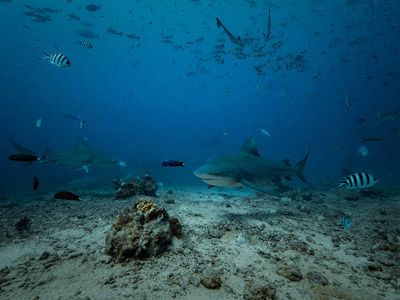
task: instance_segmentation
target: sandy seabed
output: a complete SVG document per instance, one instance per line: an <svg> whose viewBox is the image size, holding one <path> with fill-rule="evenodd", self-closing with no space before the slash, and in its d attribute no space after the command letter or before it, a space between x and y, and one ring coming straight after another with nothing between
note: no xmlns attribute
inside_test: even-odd
<svg viewBox="0 0 400 300"><path fill-rule="evenodd" d="M150 197L160 207L164 207L170 216L178 218L182 226L182 239L175 238L168 250L157 257L118 263L104 253L105 237L113 222L123 208L131 208L140 197L135 197L124 200L115 200L111 191L79 191L85 202L54 200L51 195L16 195L1 198L0 207L0 299L265 299L274 294L273 299L400 299L400 193L396 190L357 190L339 191L295 190L286 192L283 199L254 192L249 189L183 187L174 189L164 188L157 190L158 197ZM204 283L206 274L211 274L221 282L213 290ZM30 226L18 231L15 224L26 215ZM342 226L341 217L349 218L353 224L346 229Z"/></svg>

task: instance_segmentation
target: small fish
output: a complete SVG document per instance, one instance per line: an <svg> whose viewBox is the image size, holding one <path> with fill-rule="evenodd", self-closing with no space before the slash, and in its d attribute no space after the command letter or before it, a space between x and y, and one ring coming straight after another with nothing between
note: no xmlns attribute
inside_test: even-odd
<svg viewBox="0 0 400 300"><path fill-rule="evenodd" d="M84 41L78 41L77 44L83 46L84 48L91 49L93 48L93 46L90 42Z"/></svg>
<svg viewBox="0 0 400 300"><path fill-rule="evenodd" d="M176 166L186 167L184 162L182 162L174 160L167 160L163 161L161 165L165 167L178 167Z"/></svg>
<svg viewBox="0 0 400 300"><path fill-rule="evenodd" d="M37 190L37 189L39 185L39 181L37 176L34 176L33 189L33 190Z"/></svg>
<svg viewBox="0 0 400 300"><path fill-rule="evenodd" d="M376 184L379 180L375 178L370 174L366 173L356 173L345 177L344 180L338 181L336 182L339 183L338 190L345 187L348 189L363 188L367 188L372 186Z"/></svg>
<svg viewBox="0 0 400 300"><path fill-rule="evenodd" d="M271 19L270 15L271 11L272 10L268 9L268 21L267 30L267 34L263 33L265 40L265 42L269 41L272 37L271 34L272 36L271 27Z"/></svg>
<svg viewBox="0 0 400 300"><path fill-rule="evenodd" d="M80 21L80 17L77 16L73 13L69 14L66 15L70 18L68 19L66 20L76 20Z"/></svg>
<svg viewBox="0 0 400 300"><path fill-rule="evenodd" d="M345 229L347 229L351 227L352 223L348 218L344 217L342 217L342 224Z"/></svg>
<svg viewBox="0 0 400 300"><path fill-rule="evenodd" d="M348 107L352 106L351 105L351 100L350 96L351 90L349 90L348 94L346 96L345 101L345 105Z"/></svg>
<svg viewBox="0 0 400 300"><path fill-rule="evenodd" d="M260 131L264 134L268 136L270 136L270 133L266 130L259 128Z"/></svg>
<svg viewBox="0 0 400 300"><path fill-rule="evenodd" d="M90 4L86 6L86 9L89 11L94 12L100 9L101 7L101 5L98 5Z"/></svg>
<svg viewBox="0 0 400 300"><path fill-rule="evenodd" d="M85 121L83 120L81 121L80 122L80 129L83 129L84 127L84 125Z"/></svg>
<svg viewBox="0 0 400 300"><path fill-rule="evenodd" d="M61 54L49 54L43 51L42 52L47 56L42 58L44 59L48 59L50 63L54 64L56 66L61 68L70 67L71 65L70 61L69 60L65 55Z"/></svg>
<svg viewBox="0 0 400 300"><path fill-rule="evenodd" d="M366 157L369 153L369 151L366 147L362 146L358 148L358 154L364 157Z"/></svg>
<svg viewBox="0 0 400 300"><path fill-rule="evenodd" d="M26 162L33 161L38 161L40 157L36 155L24 154L13 154L9 156L8 159L14 161Z"/></svg>
<svg viewBox="0 0 400 300"><path fill-rule="evenodd" d="M222 132L222 135L227 136L229 134L226 132Z"/></svg>
<svg viewBox="0 0 400 300"><path fill-rule="evenodd" d="M335 144L326 143L322 141L322 147L328 147L332 149L337 149L340 147Z"/></svg>
<svg viewBox="0 0 400 300"><path fill-rule="evenodd" d="M82 200L79 196L67 191L63 191L56 193L54 196L55 199L67 200L80 201Z"/></svg>
<svg viewBox="0 0 400 300"><path fill-rule="evenodd" d="M367 138L362 138L362 143L367 142L381 142L386 140L386 138L383 138L377 135L372 136Z"/></svg>
<svg viewBox="0 0 400 300"><path fill-rule="evenodd" d="M79 30L74 31L79 35L86 38L96 38L100 39L99 35L94 33L88 29L86 28L87 29Z"/></svg>
<svg viewBox="0 0 400 300"><path fill-rule="evenodd" d="M231 90L231 88L227 87L226 89L226 93L229 93Z"/></svg>
<svg viewBox="0 0 400 300"><path fill-rule="evenodd" d="M107 33L113 33L111 34L122 36L123 32L119 32L119 31L111 27L107 29Z"/></svg>
<svg viewBox="0 0 400 300"><path fill-rule="evenodd" d="M140 36L138 36L132 33L126 33L125 36L131 39L135 39L140 40Z"/></svg>
<svg viewBox="0 0 400 300"><path fill-rule="evenodd" d="M42 126L43 124L43 120L40 118L39 118L36 123L36 127L38 127L38 128Z"/></svg>

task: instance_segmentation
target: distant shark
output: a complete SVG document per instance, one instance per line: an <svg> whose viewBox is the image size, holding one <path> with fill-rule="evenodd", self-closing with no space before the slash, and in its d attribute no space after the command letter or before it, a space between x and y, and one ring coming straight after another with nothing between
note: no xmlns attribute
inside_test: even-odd
<svg viewBox="0 0 400 300"><path fill-rule="evenodd" d="M232 42L236 44L241 47L244 47L245 45L244 41L241 40L240 36L237 37L237 38L232 34L229 31L222 23L218 18L216 18L217 24L217 28L222 27Z"/></svg>
<svg viewBox="0 0 400 300"><path fill-rule="evenodd" d="M82 139L78 138L76 146L74 149L59 151L46 151L44 155L38 156L37 160L43 163L51 162L58 165L68 166L78 168L74 171L80 170L84 170L88 173L89 169L102 168L110 168L117 165L126 166L125 162L121 161L109 154L96 150L90 148ZM36 155L34 152L16 143L10 139L11 142L18 151L22 154Z"/></svg>
<svg viewBox="0 0 400 300"><path fill-rule="evenodd" d="M305 157L294 167L289 164L289 158L280 162L261 157L258 152L255 137L250 137L243 145L239 152L232 154L213 160L194 171L195 175L200 178L211 187L217 186L232 187L247 187L269 194L280 197L283 196L267 190L259 186L271 182L280 181L282 176L289 181L292 174L296 174L304 183L308 184L303 174L303 171L309 155L310 147Z"/></svg>

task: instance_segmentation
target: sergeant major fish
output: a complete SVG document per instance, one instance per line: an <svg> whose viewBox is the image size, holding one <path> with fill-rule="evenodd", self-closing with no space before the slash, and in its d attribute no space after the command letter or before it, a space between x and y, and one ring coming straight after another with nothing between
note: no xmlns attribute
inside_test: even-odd
<svg viewBox="0 0 400 300"><path fill-rule="evenodd" d="M93 46L90 42L84 41L78 41L77 44L83 47L88 49L92 49L93 47Z"/></svg>
<svg viewBox="0 0 400 300"><path fill-rule="evenodd" d="M70 67L71 65L70 61L69 60L65 55L61 54L49 54L43 51L42 52L47 56L42 58L44 59L48 59L50 63L54 64L56 66L61 68Z"/></svg>
<svg viewBox="0 0 400 300"><path fill-rule="evenodd" d="M356 173L345 177L344 180L336 181L339 183L338 190L343 188L345 187L348 189L352 189L367 188L372 186L376 184L379 180L375 178L370 174L366 173Z"/></svg>

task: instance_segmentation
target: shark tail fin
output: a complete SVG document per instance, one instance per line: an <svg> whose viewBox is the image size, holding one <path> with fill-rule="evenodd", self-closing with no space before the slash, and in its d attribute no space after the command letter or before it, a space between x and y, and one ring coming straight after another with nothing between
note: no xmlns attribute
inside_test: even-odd
<svg viewBox="0 0 400 300"><path fill-rule="evenodd" d="M217 24L217 28L221 27L222 25L221 21L217 18L216 17Z"/></svg>
<svg viewBox="0 0 400 300"><path fill-rule="evenodd" d="M305 167L310 151L310 144L308 144L309 150L308 148L308 153L306 155L295 167L299 169L299 170L296 174L304 183L308 184L307 180L306 179L303 174L303 171Z"/></svg>

